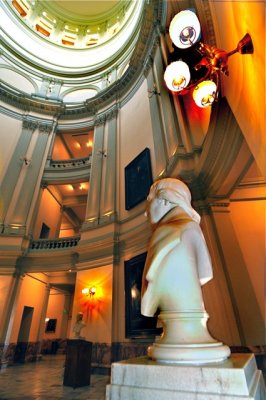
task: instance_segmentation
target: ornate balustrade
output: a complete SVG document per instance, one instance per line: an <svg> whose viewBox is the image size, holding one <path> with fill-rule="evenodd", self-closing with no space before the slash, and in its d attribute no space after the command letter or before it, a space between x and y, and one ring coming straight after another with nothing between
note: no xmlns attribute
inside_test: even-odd
<svg viewBox="0 0 266 400"><path fill-rule="evenodd" d="M51 159L49 168L56 168L54 169L61 168L69 168L85 166L89 166L91 163L91 155L87 156L89 157L75 159L61 160L52 160Z"/></svg>
<svg viewBox="0 0 266 400"><path fill-rule="evenodd" d="M39 250L64 249L69 248L77 246L78 243L80 239L80 236L74 236L70 237L66 237L57 239L43 239L35 240L31 241L30 245L30 249L33 250Z"/></svg>
<svg viewBox="0 0 266 400"><path fill-rule="evenodd" d="M49 160L44 170L43 178L43 182L47 184L59 184L68 183L72 181L88 181L90 177L91 161L92 157L90 154L88 157L64 160Z"/></svg>

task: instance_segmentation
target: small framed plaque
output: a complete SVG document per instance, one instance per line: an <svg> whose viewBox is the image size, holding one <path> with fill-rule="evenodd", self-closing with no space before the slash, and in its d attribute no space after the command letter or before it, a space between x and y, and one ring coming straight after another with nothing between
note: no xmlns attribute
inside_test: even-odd
<svg viewBox="0 0 266 400"><path fill-rule="evenodd" d="M126 211L131 209L146 199L153 181L152 177L152 173L150 155L150 150L146 147L138 156L125 167L125 195Z"/></svg>
<svg viewBox="0 0 266 400"><path fill-rule="evenodd" d="M57 319L49 319L46 324L46 327L45 332L48 333L54 333L56 330Z"/></svg>

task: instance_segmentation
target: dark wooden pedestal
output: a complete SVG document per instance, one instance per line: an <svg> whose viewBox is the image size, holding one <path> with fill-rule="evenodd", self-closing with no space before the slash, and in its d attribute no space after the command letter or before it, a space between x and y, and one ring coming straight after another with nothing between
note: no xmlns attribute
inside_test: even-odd
<svg viewBox="0 0 266 400"><path fill-rule="evenodd" d="M73 339L74 340L67 340L66 357L65 365L64 378L63 384L66 386L72 386L73 388L90 385L91 365L92 342L87 341L78 339L77 340Z"/></svg>

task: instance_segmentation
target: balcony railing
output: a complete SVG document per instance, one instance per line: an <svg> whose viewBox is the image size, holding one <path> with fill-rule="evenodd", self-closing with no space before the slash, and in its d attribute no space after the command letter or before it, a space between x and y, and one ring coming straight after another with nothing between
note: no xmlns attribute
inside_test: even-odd
<svg viewBox="0 0 266 400"><path fill-rule="evenodd" d="M80 239L80 236L75 236L71 237L67 237L56 239L43 239L35 240L31 241L30 248L32 250L45 250L60 249L64 249L73 247L77 246L78 243Z"/></svg>
<svg viewBox="0 0 266 400"><path fill-rule="evenodd" d="M61 168L61 169L65 168L82 167L80 166L90 165L91 159L91 155L87 156L89 157L75 159L65 160L51 160L50 163L50 168Z"/></svg>

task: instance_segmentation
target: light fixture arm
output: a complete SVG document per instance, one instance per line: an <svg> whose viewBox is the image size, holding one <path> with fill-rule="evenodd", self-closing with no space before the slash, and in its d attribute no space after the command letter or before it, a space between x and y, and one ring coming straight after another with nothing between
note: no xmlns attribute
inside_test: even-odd
<svg viewBox="0 0 266 400"><path fill-rule="evenodd" d="M180 95L184 95L194 88L193 97L196 103L200 107L205 107L212 104L214 100L217 100L220 87L220 73L229 76L228 58L237 52L241 54L252 54L254 50L251 36L247 33L239 42L236 48L229 52L215 47L199 41L200 33L200 24L195 12L191 10L185 10L178 13L170 23L169 32L170 37L173 43L174 51L170 56L172 60L165 70L164 79L169 90ZM155 90L148 90L151 95L158 94Z"/></svg>
<svg viewBox="0 0 266 400"><path fill-rule="evenodd" d="M229 52L219 49L214 46L209 46L208 44L200 43L198 49L199 53L203 56L203 60L197 65L200 65L205 57L208 63L204 64L205 66L210 65L211 70L215 70L219 71L227 76L229 75L228 60L229 57L238 52L241 54L252 54L254 51L253 44L251 38L251 36L247 33L239 42L237 47L233 50ZM197 66L194 67L197 68Z"/></svg>

